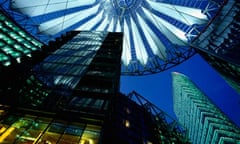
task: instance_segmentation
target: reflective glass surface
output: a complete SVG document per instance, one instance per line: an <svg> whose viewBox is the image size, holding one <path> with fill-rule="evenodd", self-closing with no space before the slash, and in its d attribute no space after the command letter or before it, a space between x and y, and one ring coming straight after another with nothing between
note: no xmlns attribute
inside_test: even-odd
<svg viewBox="0 0 240 144"><path fill-rule="evenodd" d="M32 51L39 50L42 44L35 39L30 35L26 33L23 29L21 29L5 15L2 13L0 13L0 64L3 64L4 66L8 66L13 62L11 61L15 60L19 63L21 63L21 58L25 56L27 56L31 57L31 55Z"/></svg>
<svg viewBox="0 0 240 144"><path fill-rule="evenodd" d="M25 144L29 143L47 144L60 143L69 144L78 143L83 144L81 143L97 144L100 138L101 126L84 123L71 123L64 121L55 120L50 118L33 116L31 115L18 116L14 115L10 115L3 119L0 125L0 143L25 143Z"/></svg>

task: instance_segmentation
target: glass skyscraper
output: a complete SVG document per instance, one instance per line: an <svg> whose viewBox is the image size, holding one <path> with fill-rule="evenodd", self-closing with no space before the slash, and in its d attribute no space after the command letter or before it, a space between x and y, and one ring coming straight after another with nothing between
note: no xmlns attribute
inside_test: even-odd
<svg viewBox="0 0 240 144"><path fill-rule="evenodd" d="M226 1L224 6L217 16L213 22L209 23L209 27L204 31L193 41L192 46L196 48L197 51L212 67L216 69L229 84L231 86L240 94L240 52L239 48L240 42L239 36L240 30L240 2L232 0L233 1Z"/></svg>
<svg viewBox="0 0 240 144"><path fill-rule="evenodd" d="M239 64L235 64L227 61L226 59L222 59L207 53L208 52L203 52L199 51L198 53L216 70L222 77L234 90L240 94L240 79L239 81L240 73L240 66ZM236 54L240 54L240 52L236 52ZM235 47L236 50L240 48L236 47Z"/></svg>
<svg viewBox="0 0 240 144"><path fill-rule="evenodd" d="M118 142L126 144L135 143L143 143L147 144L164 142L187 143L188 141L184 134L184 129L175 120L174 123L167 121L168 115L155 109L154 114L150 109L152 104L145 100L144 103L137 103L128 97L119 93L119 84L121 69L121 57L123 33L114 33L94 31L71 31L52 41L47 45L41 46L37 52L31 52L31 58L26 57L19 62L13 63L7 66L2 63L0 74L6 76L6 81L10 76L10 81L4 86L0 87L1 92L0 107L0 143L37 143L42 144L50 143L79 144L110 144ZM19 44L24 46L24 42ZM10 40L15 41L14 37ZM12 76L17 79L11 79ZM20 72L15 75L16 71Z"/></svg>
<svg viewBox="0 0 240 144"><path fill-rule="evenodd" d="M240 80L239 21L240 5L237 0L154 0L45 0L38 1L30 0L0 0L0 80L5 84L0 86L0 143L78 143L83 144L104 143L142 143L146 144L169 143L188 143L188 139L184 137L185 129L176 121L167 120L164 112L135 92L131 93L127 97L119 92L120 75L146 75L161 72L179 64L198 53L224 77L236 90L240 92ZM230 120L207 99L205 95L191 85L187 85L178 95L187 97L180 97L181 102L175 110L185 126L189 128L190 136L197 143L220 143L225 141L235 143L239 142L239 131ZM173 77L178 79L175 86L178 91L181 84L175 72ZM191 84L190 80L184 81ZM131 98L135 95L135 101Z"/></svg>
<svg viewBox="0 0 240 144"><path fill-rule="evenodd" d="M36 60L35 54L41 51L41 46L45 45L37 40L23 29L16 23L5 13L1 10L0 11L0 78L1 82L4 82L4 84L1 84L0 91L0 95L2 96L6 94L10 97L11 97L13 92L12 89L15 89L19 87L18 83L19 83L23 82L32 65L35 64ZM0 100L3 101L3 98Z"/></svg>
<svg viewBox="0 0 240 144"><path fill-rule="evenodd" d="M88 32L74 32L67 33L56 40L57 41L50 42L48 46L42 46L39 54L45 57L29 69L27 74L22 79L26 77L25 82L16 81L7 85L11 87L7 92L3 91L1 97L1 118L0 143L71 143L96 144L101 142L103 138L103 129L105 129L105 123L109 121L110 110L112 106L111 100L118 95L119 91L120 67L122 44L122 33ZM12 69L20 68L25 69L19 64L13 65ZM7 77L11 77L13 73L6 73ZM14 88L10 85L17 85ZM24 64L26 61L22 61Z"/></svg>
<svg viewBox="0 0 240 144"><path fill-rule="evenodd" d="M32 76L27 80L26 87L22 88L21 94L23 95L22 100L27 102L25 103L29 103L27 100L32 99L30 103L34 103L33 105L37 105L36 103L42 103L39 101L44 101L44 95L48 95L51 93L57 93L57 94L65 97L84 91L84 92L93 91L101 93L113 93L113 87L115 92L118 91L119 87L114 80L118 80L116 78L120 77L112 73L117 73L116 69L120 70L115 63L111 65L110 61L117 62L117 60L112 55L116 56L121 54L116 52L121 46L121 39L114 39L111 41L111 38L105 38L109 35L115 35L104 32L80 32L71 39L58 48L56 51L49 53L51 54L38 64L33 67L32 72ZM32 84L37 85L33 83L33 78L40 82L44 85L47 86L48 90L44 90L43 95L39 96L39 100L36 100L36 94L38 90L30 88ZM99 88L95 85L91 84L88 77L92 75L92 77L97 76L101 76L105 78L104 80L105 82ZM94 80L98 83L103 81L98 81L99 78ZM115 46L114 43L118 43L118 46ZM103 103L103 101L99 100L99 103ZM107 61L110 63L101 63ZM109 46L111 42L111 45L114 49ZM109 82L107 78L111 79ZM79 84L81 80L81 87ZM56 42L55 44L61 42ZM110 85L112 87L110 90ZM99 68L99 70L95 69ZM83 82L85 83L83 86ZM71 92L74 91L75 93Z"/></svg>
<svg viewBox="0 0 240 144"><path fill-rule="evenodd" d="M188 135L193 144L210 144L219 143L217 144L229 143L233 144L240 143L240 129L215 105L211 101L188 77L180 73L174 72L172 73L173 81L173 85L174 107L174 111L180 123L187 128Z"/></svg>

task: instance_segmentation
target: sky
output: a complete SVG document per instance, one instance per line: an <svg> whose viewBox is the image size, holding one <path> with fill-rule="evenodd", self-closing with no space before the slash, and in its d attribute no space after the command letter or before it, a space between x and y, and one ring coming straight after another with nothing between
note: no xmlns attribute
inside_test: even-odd
<svg viewBox="0 0 240 144"><path fill-rule="evenodd" d="M216 105L240 128L240 95L226 83L222 77L206 62L197 54L193 56L193 57L179 65L163 72L156 74L144 76L121 76L120 85L120 91L125 94L127 94L134 90L135 91L144 97L164 111L174 118L176 119L175 115L173 111L173 106L172 83L172 79L171 72L179 72L184 74L190 78L214 103Z"/></svg>

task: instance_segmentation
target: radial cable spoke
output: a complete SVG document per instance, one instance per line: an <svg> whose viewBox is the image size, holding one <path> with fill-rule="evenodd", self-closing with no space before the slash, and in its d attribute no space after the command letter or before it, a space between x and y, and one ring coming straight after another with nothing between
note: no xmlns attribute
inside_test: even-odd
<svg viewBox="0 0 240 144"><path fill-rule="evenodd" d="M18 23L27 31L46 44L50 41L69 31L78 30L91 30L115 32L123 32L124 36L123 40L122 63L122 74L131 75L141 75L154 73L163 71L172 67L186 60L196 53L191 48L192 42L210 25L208 25L219 12L224 5L225 0L186 0L101 0L18 0L7 0L3 5L4 10Z"/></svg>

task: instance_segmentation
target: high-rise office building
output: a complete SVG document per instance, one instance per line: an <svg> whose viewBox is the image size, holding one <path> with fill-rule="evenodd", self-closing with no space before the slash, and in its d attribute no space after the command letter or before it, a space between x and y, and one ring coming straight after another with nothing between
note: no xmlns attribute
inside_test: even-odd
<svg viewBox="0 0 240 144"><path fill-rule="evenodd" d="M42 51L48 56L30 69L29 76L23 84L19 92L12 97L6 94L2 95L5 99L6 104L11 108L2 112L6 114L2 118L2 125L0 141L3 143L21 143L21 142L36 143L100 143L102 138L104 125L108 118L112 104L111 103L112 99L118 95L119 91L120 67L122 44L122 33L92 32L70 32L50 44L46 47L42 47ZM18 90L13 88L13 91Z"/></svg>
<svg viewBox="0 0 240 144"><path fill-rule="evenodd" d="M239 5L236 0L230 1L221 0L197 1L187 2L183 0L175 1L126 1L122 0L110 1L67 1L59 2L45 0L39 1L37 5L35 1L13 0L4 0L0 2L1 10L4 9L14 20L44 43L49 41L64 33L75 29L82 30L123 31L127 38L125 38L122 61L125 66L123 73L140 75L159 72L167 69L187 59L195 53L191 46L197 45L207 49L213 44L208 42L206 47L204 42L192 41L191 40L210 38L210 42L218 45L223 43L222 38L229 39L232 47L232 38L237 38L236 34L226 37L222 33L229 34L228 31L237 31L239 17L234 15L238 12ZM6 85L0 89L0 95L6 96L3 101L9 104L13 103L22 108L17 110L18 112L38 114L33 118L39 122L39 115L53 117L60 119L64 119L62 115L73 118L76 115L68 115L70 112L75 113L81 113L80 122L69 126L73 127L77 127L76 131L83 130L88 127L87 132L96 134L95 141L99 141L102 130L102 124L106 115L109 114L108 110L114 107L112 99L116 95L106 94L109 90L116 91L109 87L112 83L117 89L118 81L114 84L111 76L105 79L105 73L102 78L94 74L100 74L99 70L92 72L88 72L88 68L95 68L99 65L108 67L107 63L101 59L95 61L90 59L86 61L87 56L94 56L94 52L87 51L85 56L81 57L76 56L74 51L65 46L61 47L60 43L64 41L60 38L59 41L47 48L42 48L40 52L36 52L26 53L27 57L18 57L10 61L4 62L5 65L13 65L1 71L1 80L6 81ZM76 139L80 140L82 133L75 134L65 131L68 126L68 118L64 123L54 123L54 125L48 133L56 135L54 141L61 142L67 137L61 134L76 135ZM22 121L14 125L9 116L10 122L4 118L6 126L1 131L5 133L0 140L5 140L8 133L17 130ZM42 135L38 135L40 139L28 137L21 130L14 142L20 142L20 140L27 140L41 142ZM227 19L219 19L214 23L217 14L224 17L228 13ZM148 134L143 134L146 139L144 142L151 143L154 138L149 139ZM220 51L215 46L214 52L221 52L221 56L226 53L226 49ZM231 53L229 50L226 55L231 55L231 58L237 58L236 53ZM44 122L49 126L56 119L52 119ZM215 31L214 35L208 35L203 31L210 32ZM91 118L90 127L85 125ZM42 110L46 112L39 114L36 110ZM216 28L217 24L224 21L220 27ZM126 127L129 127L129 121L125 121ZM75 74L69 69L77 69ZM28 108L34 108L35 111L30 112ZM61 115L56 115L56 111L61 111ZM19 48L15 44L11 49ZM6 46L2 46L0 50L5 50ZM13 53L7 51L7 53L14 57ZM73 54L74 58L67 56L69 54ZM166 139L166 136L159 135L161 138ZM26 116L25 120L29 121L29 116ZM44 60L42 59L50 54L50 56ZM84 64L78 64L78 58L82 63ZM11 42L5 38L6 43ZM48 131L46 127L42 131ZM4 54L2 60L6 59ZM97 83L104 83L101 86ZM224 41L223 46L227 46ZM87 140L90 144L92 140ZM100 93L103 97L99 98ZM13 135L12 141L16 135ZM232 18L235 20L231 23ZM13 129L9 124L14 126ZM25 77L27 79L24 84ZM109 69L103 72L108 72ZM30 131L33 129L26 129Z"/></svg>
<svg viewBox="0 0 240 144"><path fill-rule="evenodd" d="M28 80L21 93L23 96L21 101L25 103L40 106L43 101L45 109L46 107L45 100L50 104L51 100L47 100L48 98L53 99L50 95L54 93L53 95L58 95L59 97L52 101L54 103L58 103L56 99L61 99L62 101L67 97L69 98L65 101L70 101L69 96L72 96L72 99L79 100L74 95L78 96L79 95L83 96L84 95L89 97L89 92L104 95L106 96L95 96L96 103L100 103L105 104L104 100L108 98L104 98L109 94L112 95L117 93L119 90L120 65L120 61L118 58L121 54L121 46L122 40L121 33L93 32L81 32L61 46L57 50L53 52L46 58L38 64L33 67L32 72L32 76ZM32 82L33 78L40 82L48 88L47 92L42 95L40 94L38 98L34 93L38 93L38 90L32 89L32 85L37 85ZM98 102L97 102L96 98L100 98ZM44 95L46 96L44 99Z"/></svg>
<svg viewBox="0 0 240 144"><path fill-rule="evenodd" d="M220 9L222 9L211 23L209 23L209 28L206 29L193 41L192 46L194 46L199 54L214 68L218 71L227 82L240 94L240 51L239 47L240 43L239 35L240 31L240 2L233 0L231 1L226 1L224 6Z"/></svg>
<svg viewBox="0 0 240 144"><path fill-rule="evenodd" d="M35 54L39 52L40 51L43 44L37 40L32 36L29 34L16 23L10 18L1 9L0 12L0 80L5 83L1 85L0 90L0 94L1 96L7 93L8 93L9 96L12 95L12 89L16 89L19 85L15 82L17 81L19 83L23 82L27 75L31 67L31 65L35 64L36 60ZM11 76L8 75L11 73Z"/></svg>
<svg viewBox="0 0 240 144"><path fill-rule="evenodd" d="M116 97L117 99L117 103L115 107L118 112L122 111L123 107L125 111L126 111L127 115L123 115L123 118L129 122L129 124L133 125L133 127L130 132L131 135L144 135L150 138L148 143L156 144L161 143L181 143L188 144L189 140L187 136L187 132L185 128L173 118L167 114L165 112L138 93L134 91L133 91L126 96L128 97ZM143 123L147 122L148 124L147 125L143 124ZM145 133L149 131L149 129L151 133ZM140 141L136 143L141 143L141 141ZM155 129L153 131L150 129ZM151 113L151 115L148 114ZM138 121L135 120L138 119ZM153 135L151 135L152 132ZM141 131L140 133L138 132Z"/></svg>
<svg viewBox="0 0 240 144"><path fill-rule="evenodd" d="M175 72L172 73L173 79L173 84L174 106L174 111L180 123L187 128L189 137L192 143L196 144L205 143L203 144L217 143L221 144L225 143L229 143L233 144L240 143L240 129L215 105L211 101L188 77L182 74Z"/></svg>
<svg viewBox="0 0 240 144"><path fill-rule="evenodd" d="M183 129L179 130L176 122L172 123L166 122L162 113L154 114L146 108L147 104L140 105L123 95L119 93L119 84L121 68L122 33L114 33L91 31L72 31L62 36L55 41L50 42L48 46L43 46L40 52L34 56L41 55L36 64L32 65L25 77L25 81L20 83L16 81L17 88L11 89L11 96L3 92L1 99L1 116L0 143L76 143L85 144L114 143L118 142L125 143L147 143L145 144L167 142L186 143L188 140L182 135ZM12 72L5 75L11 76ZM23 64L29 64L22 61Z"/></svg>
<svg viewBox="0 0 240 144"><path fill-rule="evenodd" d="M204 52L198 51L199 54L215 69L222 77L234 90L240 94L240 79L239 81L240 73L240 65L235 64L219 58L210 54ZM236 48L234 49L238 49L240 48ZM239 53L240 55L240 52L238 52Z"/></svg>

